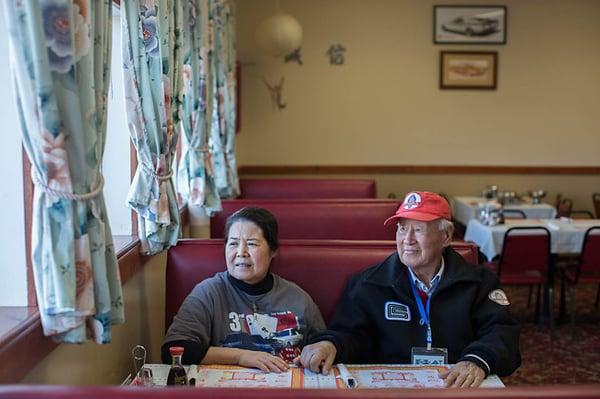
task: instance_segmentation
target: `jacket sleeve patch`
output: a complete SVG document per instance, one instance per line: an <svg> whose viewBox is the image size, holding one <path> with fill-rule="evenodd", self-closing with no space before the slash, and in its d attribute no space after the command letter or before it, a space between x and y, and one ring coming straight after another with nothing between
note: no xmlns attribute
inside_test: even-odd
<svg viewBox="0 0 600 399"><path fill-rule="evenodd" d="M488 298L492 301L500 305L504 306L508 306L510 303L506 294L502 289L494 289L488 294Z"/></svg>

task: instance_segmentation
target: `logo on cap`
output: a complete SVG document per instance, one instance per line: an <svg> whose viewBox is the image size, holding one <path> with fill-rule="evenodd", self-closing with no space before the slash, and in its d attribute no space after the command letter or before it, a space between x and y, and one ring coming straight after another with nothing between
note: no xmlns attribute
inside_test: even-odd
<svg viewBox="0 0 600 399"><path fill-rule="evenodd" d="M414 192L408 194L407 195L404 200L403 207L405 209L410 210L416 208L420 206L422 201L421 197L418 193Z"/></svg>

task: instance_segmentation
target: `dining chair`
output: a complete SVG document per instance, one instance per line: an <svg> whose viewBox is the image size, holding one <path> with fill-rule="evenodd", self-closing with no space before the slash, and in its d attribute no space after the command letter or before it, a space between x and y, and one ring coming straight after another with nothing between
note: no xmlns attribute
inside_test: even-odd
<svg viewBox="0 0 600 399"><path fill-rule="evenodd" d="M594 207L595 213L596 218L600 219L600 193L593 193L592 196L593 203Z"/></svg>
<svg viewBox="0 0 600 399"><path fill-rule="evenodd" d="M571 199L567 198L563 198L558 205L557 209L556 218L565 217L570 217L573 205L573 201Z"/></svg>
<svg viewBox="0 0 600 399"><path fill-rule="evenodd" d="M517 209L504 209L503 208L502 213L504 219L527 219L527 217L524 211ZM528 298L527 307L531 306L531 301L533 289L533 285L529 284Z"/></svg>
<svg viewBox="0 0 600 399"><path fill-rule="evenodd" d="M548 292L548 312L551 335L553 335L553 306L552 267L550 251L550 242L551 238L549 230L544 227L512 227L505 232L502 250L498 260L485 264L496 272L502 285L518 285L537 286L535 320L539 320L541 287L545 285Z"/></svg>
<svg viewBox="0 0 600 399"><path fill-rule="evenodd" d="M502 215L504 219L504 220L509 219L527 219L527 217L525 213L521 210L515 209L503 209L502 211ZM531 304L531 299L532 295L533 285L529 285L528 300L527 306L528 308Z"/></svg>
<svg viewBox="0 0 600 399"><path fill-rule="evenodd" d="M563 281L567 283L568 299L568 304L572 334L573 338L575 334L575 319L576 315L575 302L575 286L578 284L598 284L597 292L594 307L597 308L600 301L600 226L595 226L588 229L585 234L580 255L576 264L564 268L562 273ZM561 296L565 293L561 291Z"/></svg>

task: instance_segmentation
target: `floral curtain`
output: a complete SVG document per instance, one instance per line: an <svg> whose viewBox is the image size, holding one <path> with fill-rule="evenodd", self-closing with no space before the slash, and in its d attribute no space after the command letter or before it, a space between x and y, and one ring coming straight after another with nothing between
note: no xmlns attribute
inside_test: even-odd
<svg viewBox="0 0 600 399"><path fill-rule="evenodd" d="M214 71L213 80L214 88L211 95L215 104L212 114L211 135L211 149L214 155L214 163L216 184L222 197L234 197L240 194L235 154L236 98L235 53L234 6L231 0L208 1L212 8L210 13L214 39Z"/></svg>
<svg viewBox="0 0 600 399"><path fill-rule="evenodd" d="M111 44L111 2L90 0L5 0L5 9L9 31L9 45L24 146L32 164L32 177L35 184L32 235L32 260L37 298L44 334L53 336L57 341L79 343L91 338L100 343L111 342L111 325L125 322L120 277L102 191L103 181L101 169L106 133L107 97Z"/></svg>
<svg viewBox="0 0 600 399"><path fill-rule="evenodd" d="M185 12L186 18L184 30L183 97L183 110L182 121L184 145L178 171L178 191L189 205L202 206L209 216L222 209L213 174L212 159L208 144L213 103L207 94L213 92L213 80L209 78L214 74L214 60L213 41L209 39L209 0L202 1L188 1L185 5Z"/></svg>
<svg viewBox="0 0 600 399"><path fill-rule="evenodd" d="M127 112L131 138L136 149L138 165L127 199L129 205L138 215L138 231L142 244L142 253L155 254L175 244L179 236L180 226L178 207L172 179L172 167L177 141L177 127L180 121L182 66L182 23L181 0L128 0L121 2L121 18L123 39L124 80Z"/></svg>

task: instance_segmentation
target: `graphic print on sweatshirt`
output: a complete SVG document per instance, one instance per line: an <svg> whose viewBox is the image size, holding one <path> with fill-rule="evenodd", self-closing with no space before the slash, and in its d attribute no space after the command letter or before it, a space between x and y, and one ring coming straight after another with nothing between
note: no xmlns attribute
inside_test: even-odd
<svg viewBox="0 0 600 399"><path fill-rule="evenodd" d="M228 316L230 321L229 326L230 332L227 336L221 343L222 347L227 347L245 349L266 352L280 357L286 361L290 362L301 353L301 344L304 336L300 333L300 324L298 318L295 313L288 311L283 312L275 312L268 314L255 313L246 315L242 313L230 312Z"/></svg>

